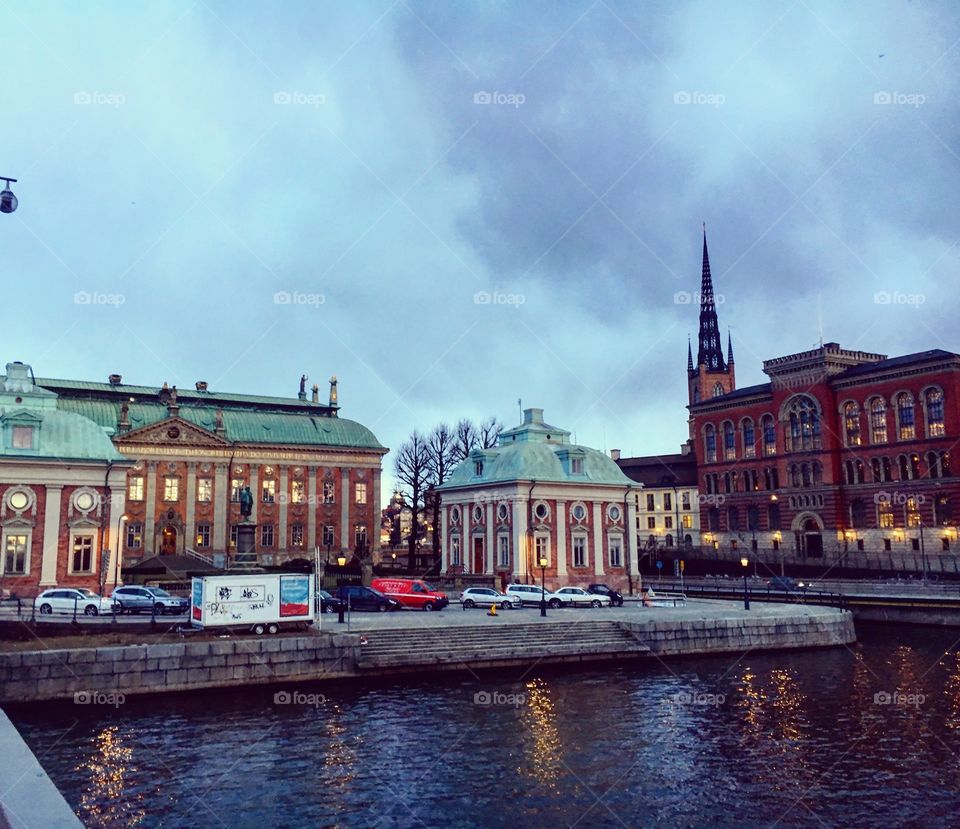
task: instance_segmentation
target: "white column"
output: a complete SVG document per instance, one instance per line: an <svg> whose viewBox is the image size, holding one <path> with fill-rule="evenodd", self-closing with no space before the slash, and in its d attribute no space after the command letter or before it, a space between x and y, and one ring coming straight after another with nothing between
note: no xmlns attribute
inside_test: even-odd
<svg viewBox="0 0 960 829"><path fill-rule="evenodd" d="M44 518L43 545L40 572L40 586L57 585L57 560L58 556L62 486L58 485L47 485L44 512ZM71 554L68 549L67 555Z"/></svg>
<svg viewBox="0 0 960 829"><path fill-rule="evenodd" d="M307 475L306 488L307 523L307 548L312 552L318 543L317 534L317 512L318 508L317 487L317 467L309 466L306 470Z"/></svg>
<svg viewBox="0 0 960 829"><path fill-rule="evenodd" d="M219 463L215 465L214 492L214 515L212 544L214 550L225 551L227 547L227 530L226 525L227 509L231 494L228 474L229 469L227 464Z"/></svg>
<svg viewBox="0 0 960 829"><path fill-rule="evenodd" d="M485 573L489 575L493 575L494 569L494 507L492 503L488 503L486 507L486 529L485 552Z"/></svg>
<svg viewBox="0 0 960 829"><path fill-rule="evenodd" d="M350 492L350 471L347 469L341 469L341 517L340 544L341 550L345 550L349 549L352 543L352 534L349 526Z"/></svg>
<svg viewBox="0 0 960 829"><path fill-rule="evenodd" d="M279 538L275 540L276 549L279 551L289 551L288 516L289 486L288 469L287 465L281 465L279 472L279 494L278 498L279 502L279 526L278 530Z"/></svg>
<svg viewBox="0 0 960 829"><path fill-rule="evenodd" d="M628 568L631 576L639 576L638 557L639 550L637 542L638 537L637 526L637 515L636 500L632 492L627 501L627 511L625 529L625 536L624 543L626 548L624 554L628 556L629 560Z"/></svg>
<svg viewBox="0 0 960 829"><path fill-rule="evenodd" d="M527 557L526 553L527 537L527 525L526 500L518 499L513 502L513 526L514 560L514 573L522 580L527 576Z"/></svg>
<svg viewBox="0 0 960 829"><path fill-rule="evenodd" d="M566 520L566 502L562 501L556 501L556 510L557 547L556 552L557 561L556 566L556 571L558 579L564 579L567 575Z"/></svg>
<svg viewBox="0 0 960 829"><path fill-rule="evenodd" d="M185 513L185 523L183 543L184 547L194 548L196 536L195 519L196 497L196 486L197 464L194 462L187 462L187 471Z"/></svg>
<svg viewBox="0 0 960 829"><path fill-rule="evenodd" d="M108 595L117 584L122 582L122 568L123 536L126 524L119 521L125 510L126 488L125 472L116 485L112 484L110 507L108 518L108 536L111 540L107 543L115 558L110 562L110 566L104 581L105 591L104 595Z"/></svg>
<svg viewBox="0 0 960 829"><path fill-rule="evenodd" d="M596 576L600 576L604 575L603 523L602 522L602 507L600 503L595 501L593 505L593 526L594 548L594 572Z"/></svg>
<svg viewBox="0 0 960 829"><path fill-rule="evenodd" d="M441 573L446 573L449 568L449 560L448 556L449 544L448 536L449 530L449 519L448 515L450 507L444 505L441 509L441 537L440 541L441 563Z"/></svg>

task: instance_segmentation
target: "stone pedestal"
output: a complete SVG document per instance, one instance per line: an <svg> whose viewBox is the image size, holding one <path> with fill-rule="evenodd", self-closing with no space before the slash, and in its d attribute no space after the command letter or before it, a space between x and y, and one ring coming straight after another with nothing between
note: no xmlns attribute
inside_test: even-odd
<svg viewBox="0 0 960 829"><path fill-rule="evenodd" d="M256 525L252 523L248 524L244 523L237 526L237 543L234 567L238 569L256 567L258 563L255 549L256 529Z"/></svg>

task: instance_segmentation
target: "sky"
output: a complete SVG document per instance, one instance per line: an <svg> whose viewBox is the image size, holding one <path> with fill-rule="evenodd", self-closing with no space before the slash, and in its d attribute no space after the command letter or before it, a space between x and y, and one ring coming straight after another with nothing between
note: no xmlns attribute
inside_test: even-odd
<svg viewBox="0 0 960 829"><path fill-rule="evenodd" d="M330 375L338 376L341 415L365 423L389 448L438 422L495 415L508 426L520 422L519 403L544 408L547 421L572 431L578 443L630 455L675 452L686 438L686 346L697 329L702 223L706 223L720 326L732 332L739 386L763 382L762 360L830 342L891 356L932 348L959 349L957 198L960 163L960 8L949 2L577 2L257 2L69 3L4 0L3 132L0 175L15 177L19 209L0 218L4 296L4 361L22 359L40 376L104 381L113 372L136 384L190 388L202 378L216 391L295 396L301 373L326 397ZM392 486L393 454L385 457L385 499Z"/></svg>

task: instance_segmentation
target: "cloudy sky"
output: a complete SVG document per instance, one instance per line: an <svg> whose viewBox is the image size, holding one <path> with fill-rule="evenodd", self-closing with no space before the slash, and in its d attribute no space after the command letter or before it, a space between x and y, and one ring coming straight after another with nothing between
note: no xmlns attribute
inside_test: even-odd
<svg viewBox="0 0 960 829"><path fill-rule="evenodd" d="M388 447L442 419L496 415L509 425L519 422L518 398L575 433L579 443L637 454L675 451L686 436L685 364L687 335L696 335L701 223L706 221L721 325L732 329L740 386L763 381L761 359L810 348L820 339L893 355L934 347L960 349L957 327L960 11L953 3L881 2L844 6L830 2L466 2L272 3L260 2L66 3L5 0L0 6L4 38L2 175L17 177L18 212L0 218L5 290L5 359L30 361L38 375L102 380L115 371L134 383L191 387L199 378L224 391L294 395L302 372L326 394L328 376L338 374L343 415L368 424Z"/></svg>

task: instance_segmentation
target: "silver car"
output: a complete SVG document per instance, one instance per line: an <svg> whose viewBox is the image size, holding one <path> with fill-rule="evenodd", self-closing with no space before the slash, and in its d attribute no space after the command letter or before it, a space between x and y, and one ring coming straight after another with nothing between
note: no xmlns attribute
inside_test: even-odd
<svg viewBox="0 0 960 829"><path fill-rule="evenodd" d="M483 607L488 608L494 604L502 609L517 608L523 606L519 597L507 595L491 588L472 587L461 591L460 600L464 608Z"/></svg>
<svg viewBox="0 0 960 829"><path fill-rule="evenodd" d="M543 597L548 606L552 608L564 607L569 602L563 597L550 591L543 591L541 586L530 584L509 584L506 589L507 596L519 597L523 605L538 607Z"/></svg>
<svg viewBox="0 0 960 829"><path fill-rule="evenodd" d="M40 593L35 600L34 607L42 615L61 614L82 614L88 616L94 616L104 613L109 614L114 612L115 605L112 599L103 597L86 588L51 588Z"/></svg>
<svg viewBox="0 0 960 829"><path fill-rule="evenodd" d="M186 598L176 597L161 588L136 585L129 585L116 588L111 595L118 606L117 612L139 613L143 611L150 614L155 610L157 614L169 613L174 614L181 614L186 613L189 607L189 602Z"/></svg>
<svg viewBox="0 0 960 829"><path fill-rule="evenodd" d="M588 593L585 589L579 587L567 586L555 591L557 595L562 597L573 606L586 606L598 608L603 606L610 607L611 601L609 596Z"/></svg>

